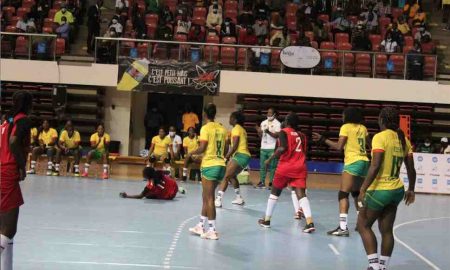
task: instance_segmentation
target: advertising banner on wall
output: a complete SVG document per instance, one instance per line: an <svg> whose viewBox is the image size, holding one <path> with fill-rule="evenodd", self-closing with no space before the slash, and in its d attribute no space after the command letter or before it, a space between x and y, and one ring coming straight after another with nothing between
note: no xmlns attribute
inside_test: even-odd
<svg viewBox="0 0 450 270"><path fill-rule="evenodd" d="M164 61L150 61L146 59L136 59L129 58L121 62L119 69L119 81L116 89L123 91L130 91L135 90L139 91L160 92L199 95L217 95L219 91L220 81L220 70L218 65L214 64L206 64L186 62Z"/></svg>
<svg viewBox="0 0 450 270"><path fill-rule="evenodd" d="M418 153L414 153L414 159L417 176L416 177L416 181L415 192L422 193L431 193L450 194L450 155L432 154ZM410 184L407 176L404 164L401 169L400 176L406 187Z"/></svg>

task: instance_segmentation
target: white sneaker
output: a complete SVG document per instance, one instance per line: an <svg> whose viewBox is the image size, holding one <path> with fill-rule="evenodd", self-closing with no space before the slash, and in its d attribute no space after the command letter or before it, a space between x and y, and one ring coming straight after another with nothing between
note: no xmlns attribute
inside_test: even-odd
<svg viewBox="0 0 450 270"><path fill-rule="evenodd" d="M218 196L217 196L215 200L215 207L217 208L221 208L222 206L222 197Z"/></svg>
<svg viewBox="0 0 450 270"><path fill-rule="evenodd" d="M219 239L218 234L217 232L212 230L208 230L208 231L203 233L201 236L202 239L214 240L218 240Z"/></svg>
<svg viewBox="0 0 450 270"><path fill-rule="evenodd" d="M204 230L202 226L198 224L195 227L189 228L189 232L191 232L193 234L201 236L204 232Z"/></svg>
<svg viewBox="0 0 450 270"><path fill-rule="evenodd" d="M232 201L232 204L241 205L243 205L245 202L241 196L236 196L235 200Z"/></svg>
<svg viewBox="0 0 450 270"><path fill-rule="evenodd" d="M51 176L52 175L52 171L51 170L47 170L46 174L47 176Z"/></svg>
<svg viewBox="0 0 450 270"><path fill-rule="evenodd" d="M35 169L31 169L26 172L28 174L36 174L36 173Z"/></svg>

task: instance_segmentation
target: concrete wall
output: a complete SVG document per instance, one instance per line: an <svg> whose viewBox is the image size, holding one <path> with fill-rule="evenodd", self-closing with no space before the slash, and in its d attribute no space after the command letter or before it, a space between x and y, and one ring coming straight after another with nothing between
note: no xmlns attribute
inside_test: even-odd
<svg viewBox="0 0 450 270"><path fill-rule="evenodd" d="M130 155L139 155L140 150L144 149L145 145L145 134L144 119L146 111L147 105L147 98L148 94L145 92L132 92L132 98L131 105L132 103L131 112L132 125L131 129L132 133L131 132L130 151Z"/></svg>
<svg viewBox="0 0 450 270"><path fill-rule="evenodd" d="M105 127L106 131L110 134L112 140L116 140L121 142L120 151L120 155L129 155L130 139L130 128L131 110L131 106L132 92L127 92L117 91L115 88L111 87L106 89L105 98Z"/></svg>

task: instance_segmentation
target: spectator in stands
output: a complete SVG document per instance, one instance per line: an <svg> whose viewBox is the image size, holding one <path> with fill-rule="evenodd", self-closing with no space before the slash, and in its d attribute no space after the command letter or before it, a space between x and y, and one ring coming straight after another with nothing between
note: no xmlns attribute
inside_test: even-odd
<svg viewBox="0 0 450 270"><path fill-rule="evenodd" d="M187 14L183 14L181 19L179 20L178 20L176 33L178 34L182 34L187 36L191 27L191 23L188 19Z"/></svg>
<svg viewBox="0 0 450 270"><path fill-rule="evenodd" d="M375 13L376 11L378 15L380 17L392 17L391 5L390 4L389 0L378 0L374 9Z"/></svg>
<svg viewBox="0 0 450 270"><path fill-rule="evenodd" d="M61 5L61 9L57 12L55 13L54 20L55 23L61 24L61 19L64 15L65 18L66 16L67 22L69 25L74 23L74 19L73 14L69 11L67 9L65 4L64 3Z"/></svg>
<svg viewBox="0 0 450 270"><path fill-rule="evenodd" d="M305 4L299 9L299 12L303 13L306 17L308 17L313 20L316 19L317 15L317 11L314 6L312 1L311 0L307 0Z"/></svg>
<svg viewBox="0 0 450 270"><path fill-rule="evenodd" d="M238 16L237 20L239 25L240 25L243 27L249 26L253 26L255 22L255 19L253 15L250 7L244 7L244 11Z"/></svg>
<svg viewBox="0 0 450 270"><path fill-rule="evenodd" d="M71 29L69 25L65 16L64 15L61 19L61 21L60 25L56 28L55 32L57 33L59 37L63 38L65 40L66 48L69 46L69 41L70 29Z"/></svg>
<svg viewBox="0 0 450 270"><path fill-rule="evenodd" d="M17 21L16 28L19 32L31 33L36 31L36 26L33 20L29 19L28 14L24 14L22 18Z"/></svg>
<svg viewBox="0 0 450 270"><path fill-rule="evenodd" d="M407 53L408 75L408 79L411 80L423 80L423 76L424 58L422 54L421 56L421 46L419 42L415 41L414 44L414 49L410 51Z"/></svg>
<svg viewBox="0 0 450 270"><path fill-rule="evenodd" d="M300 29L298 38L296 44L298 46L312 47L311 46L311 42L310 38L308 38L305 34L305 32Z"/></svg>
<svg viewBox="0 0 450 270"><path fill-rule="evenodd" d="M249 27L246 27L246 33L243 38L240 42L243 45L256 45L258 44L258 40L256 36L252 27L251 26L247 26Z"/></svg>
<svg viewBox="0 0 450 270"><path fill-rule="evenodd" d="M426 13L420 8L419 10L414 17L412 21L413 26L414 25L417 24L421 24L425 23L426 17Z"/></svg>
<svg viewBox="0 0 450 270"><path fill-rule="evenodd" d="M269 17L270 10L269 6L266 5L265 0L258 0L256 6L255 4L254 13L257 20L267 20Z"/></svg>
<svg viewBox="0 0 450 270"><path fill-rule="evenodd" d="M337 33L346 33L350 34L350 30L351 30L350 26L351 26L350 22L345 18L343 11L336 14L337 18L330 23L333 27L332 32L334 36Z"/></svg>
<svg viewBox="0 0 450 270"><path fill-rule="evenodd" d="M398 28L400 32L404 35L408 35L411 31L411 30L408 24L405 20L403 16L400 16L398 19Z"/></svg>
<svg viewBox="0 0 450 270"><path fill-rule="evenodd" d="M193 25L190 30L188 37L188 41L193 42L205 42L205 38L206 34L204 29L199 25Z"/></svg>
<svg viewBox="0 0 450 270"><path fill-rule="evenodd" d="M81 139L79 132L75 130L73 126L72 121L67 121L63 131L61 133L58 142L58 147L56 152L55 165L55 172L52 174L55 176L59 176L60 170L60 163L63 156L74 156L74 176L78 177L80 176L79 169L79 165L81 157L80 145Z"/></svg>
<svg viewBox="0 0 450 270"><path fill-rule="evenodd" d="M115 9L116 7L116 14L121 14L125 12L127 13L129 8L129 1L127 0L116 0Z"/></svg>
<svg viewBox="0 0 450 270"><path fill-rule="evenodd" d="M159 40L169 41L173 41L173 39L172 28L170 27L162 21L159 21L159 24L156 30L156 39ZM168 59L170 56L171 49L173 46L172 44L158 43L154 45L154 51L155 53L158 48L166 48L166 55ZM185 28L182 28L178 27L177 34L187 35L187 34L183 32Z"/></svg>
<svg viewBox="0 0 450 270"><path fill-rule="evenodd" d="M352 43L352 49L356 51L370 51L371 49L371 43L368 37L368 34L366 30L365 31L365 26L363 22L359 20L356 26L353 30L351 39Z"/></svg>
<svg viewBox="0 0 450 270"><path fill-rule="evenodd" d="M265 45L265 40L261 39L259 39L259 41L258 45L260 46L264 46L265 47L256 47L251 49L253 53L253 70L256 71L268 71L270 66L270 54L271 52L270 47L266 46Z"/></svg>
<svg viewBox="0 0 450 270"><path fill-rule="evenodd" d="M403 8L403 13L405 17L405 18L412 19L413 19L420 8L420 6L416 0L408 0L408 1Z"/></svg>
<svg viewBox="0 0 450 270"><path fill-rule="evenodd" d="M139 12L137 12L133 18L133 23L134 29L136 33L136 38L141 39L145 39L147 35L147 33L145 21L141 13ZM161 23L164 21L160 20L160 24Z"/></svg>
<svg viewBox="0 0 450 270"><path fill-rule="evenodd" d="M161 20L165 23L168 23L173 24L173 23L175 19L174 15L170 9L168 5L165 5L163 9L161 10L160 19Z"/></svg>
<svg viewBox="0 0 450 270"><path fill-rule="evenodd" d="M266 23L262 20L257 20L255 24L253 25L253 29L255 34L258 39L258 44L264 43L266 38L267 38L268 32L268 27Z"/></svg>
<svg viewBox="0 0 450 270"><path fill-rule="evenodd" d="M88 21L88 26L87 47L87 51L88 53L92 53L94 46L95 37L99 36L100 34L101 11L100 8L101 8L103 4L103 0L97 0L96 5L93 5L89 7L88 14L87 13Z"/></svg>
<svg viewBox="0 0 450 270"><path fill-rule="evenodd" d="M195 6L198 7L205 7L206 4L204 0L196 0Z"/></svg>
<svg viewBox="0 0 450 270"><path fill-rule="evenodd" d="M214 5L211 13L210 11L207 16L206 24L208 28L214 28L221 25L223 20L222 19L222 13L220 12L219 11L218 5Z"/></svg>
<svg viewBox="0 0 450 270"><path fill-rule="evenodd" d="M104 63L108 63L112 64L116 63L117 43L117 41L113 40L102 40L98 45L97 55L100 60L100 62ZM118 37L115 28L109 28L102 37L109 38L114 38Z"/></svg>
<svg viewBox="0 0 450 270"><path fill-rule="evenodd" d="M420 25L418 29L419 31L415 34L414 39L416 41L420 42L420 44L428 43L431 42L431 34L430 32L426 30L426 26L423 24L421 25Z"/></svg>
<svg viewBox="0 0 450 270"><path fill-rule="evenodd" d="M433 145L432 144L431 140L428 136L426 139L425 137L424 143L419 145L417 148L416 152L423 153L435 153L436 150L435 150Z"/></svg>
<svg viewBox="0 0 450 270"><path fill-rule="evenodd" d="M324 27L323 21L319 20L313 22L313 27L314 39L318 44L320 47L321 42L330 40L329 39L329 34L327 30Z"/></svg>
<svg viewBox="0 0 450 270"><path fill-rule="evenodd" d="M337 3L336 9L332 12L332 14L330 18L330 21L333 21L339 17L344 13L344 11L342 7L342 4L341 3Z"/></svg>
<svg viewBox="0 0 450 270"><path fill-rule="evenodd" d="M368 6L368 11L364 12L361 14L364 18L364 21L366 25L367 30L374 33L375 32L378 30L378 17L377 13L373 10L374 8L374 7L373 3L369 3Z"/></svg>
<svg viewBox="0 0 450 270"><path fill-rule="evenodd" d="M392 35L391 32L387 32L386 35L385 39L381 42L380 46L380 50L385 52L388 53L394 53L399 52L399 48L400 49L396 41L392 39Z"/></svg>
<svg viewBox="0 0 450 270"><path fill-rule="evenodd" d="M280 31L276 31L274 35L272 36L270 40L270 44L271 46L275 46L275 42L278 38L279 41L277 43L279 47L286 47L290 45L290 36L287 28L284 28Z"/></svg>
<svg viewBox="0 0 450 270"><path fill-rule="evenodd" d="M282 17L284 17L284 14L286 3L289 1L285 0L271 0L270 3L271 11L279 12Z"/></svg>
<svg viewBox="0 0 450 270"><path fill-rule="evenodd" d="M215 8L216 9L219 11L217 12L221 14L223 13L222 11L222 7L218 2L217 0L214 0L210 2L210 5L208 9L208 14L213 12Z"/></svg>
<svg viewBox="0 0 450 270"><path fill-rule="evenodd" d="M96 160L103 163L103 171L102 178L106 180L109 178L108 170L109 166L109 145L111 140L109 135L105 131L104 125L100 124L97 128L97 132L91 135L90 142L92 150L88 152L87 157L86 163L84 165L84 171L81 177L88 177L89 169L92 160Z"/></svg>
<svg viewBox="0 0 450 270"><path fill-rule="evenodd" d="M297 29L302 29L305 31L312 31L312 26L311 19L307 16L304 14L300 12L297 12Z"/></svg>
<svg viewBox="0 0 450 270"><path fill-rule="evenodd" d="M224 21L221 26L221 30L220 34L222 38L225 37L236 37L236 25L232 22L231 18L227 17Z"/></svg>
<svg viewBox="0 0 450 270"><path fill-rule="evenodd" d="M404 37L400 30L399 31L397 22L393 22L395 23L392 23L392 27L388 29L388 33L389 31L391 34L392 39L399 45L400 49L402 49L404 44Z"/></svg>
<svg viewBox="0 0 450 270"><path fill-rule="evenodd" d="M157 135L159 127L163 124L164 120L163 116L162 115L159 111L157 107L154 107L150 109L152 110L148 110L144 118L144 125L146 132L146 140L145 149L149 149L150 145L150 139Z"/></svg>
<svg viewBox="0 0 450 270"><path fill-rule="evenodd" d="M441 141L441 145L438 153L443 154L450 154L450 146L448 140L448 138L446 137L442 137L440 143Z"/></svg>
<svg viewBox="0 0 450 270"><path fill-rule="evenodd" d="M192 9L190 4L186 0L182 0L180 4L177 7L177 16L183 16L185 13L188 17L192 17Z"/></svg>
<svg viewBox="0 0 450 270"><path fill-rule="evenodd" d="M361 13L361 5L360 1L356 0L349 0L348 4L346 6L345 10L345 14L346 14L350 16L359 16Z"/></svg>
<svg viewBox="0 0 450 270"><path fill-rule="evenodd" d="M35 147L32 151L31 164L31 169L26 173L31 174L35 174L36 163L39 156L46 153L48 160L47 175L52 175L53 167L53 158L55 154L56 150L55 146L57 141L58 135L56 130L50 127L50 124L48 120L44 120L42 125L42 129L37 132L39 133L38 138L39 146Z"/></svg>
<svg viewBox="0 0 450 270"><path fill-rule="evenodd" d="M119 37L121 36L123 31L123 26L120 24L119 19L119 18L116 14L112 19L109 25L109 29L114 28L117 35L117 37Z"/></svg>
<svg viewBox="0 0 450 270"><path fill-rule="evenodd" d="M159 14L160 9L159 8L159 0L145 0L146 5L147 7L147 11L148 13Z"/></svg>

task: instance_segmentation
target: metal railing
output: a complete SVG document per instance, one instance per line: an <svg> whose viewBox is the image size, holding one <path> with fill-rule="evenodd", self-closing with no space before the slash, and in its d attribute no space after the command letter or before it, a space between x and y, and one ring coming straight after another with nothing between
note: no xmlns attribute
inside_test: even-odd
<svg viewBox="0 0 450 270"><path fill-rule="evenodd" d="M42 57L43 58L39 60L51 60L56 61L56 44L57 34L44 34L26 33L4 32L0 32L1 48L1 54L2 58L6 56L6 57L21 58L28 58L29 60ZM45 55L37 55L33 49L34 43L39 41L46 41L46 51ZM26 38L27 43L25 48L26 52L20 50L16 51L17 38L20 36Z"/></svg>
<svg viewBox="0 0 450 270"><path fill-rule="evenodd" d="M95 60L96 62L103 57L99 53L99 48L105 47L103 52L107 52L109 58L106 61L110 63L120 63L121 58L130 57L129 50L136 47L139 51L138 44L147 44L146 52L138 51L138 58L144 57L148 59L156 59L160 60L171 59L181 61L192 61L189 57L189 52L191 48L199 49L200 58L207 62L218 62L225 68L249 70L250 65L253 69L259 69L250 62L252 53L251 48L269 49L271 53L276 49L278 53L283 47L254 46L231 44L170 41L139 39L97 37L95 40ZM411 68L409 58L418 54L391 53L368 51L330 50L320 49L318 50L322 55L322 59L317 67L310 69L302 70L286 68L281 62L278 57L272 60L267 71L274 69L282 73L319 74L334 74L337 76L354 76L362 74L374 78L378 77L402 79L407 79L411 76L411 72L407 71ZM423 58L423 63L422 70L424 78L436 80L437 74L437 56L429 54L420 54ZM231 48L235 48L235 55L231 62L224 62L221 56L222 47ZM170 52L161 59L154 51L155 45L163 47ZM327 58L323 54L327 52L334 53L331 59L332 68L328 68L324 65ZM362 55L369 56L369 60L365 59L366 67L363 66L355 60ZM396 60L403 58L403 63L401 64L397 61L392 61L394 55L400 56ZM220 50L213 51L211 47L218 47ZM168 55L176 51L178 55ZM393 69L388 69L388 62Z"/></svg>

